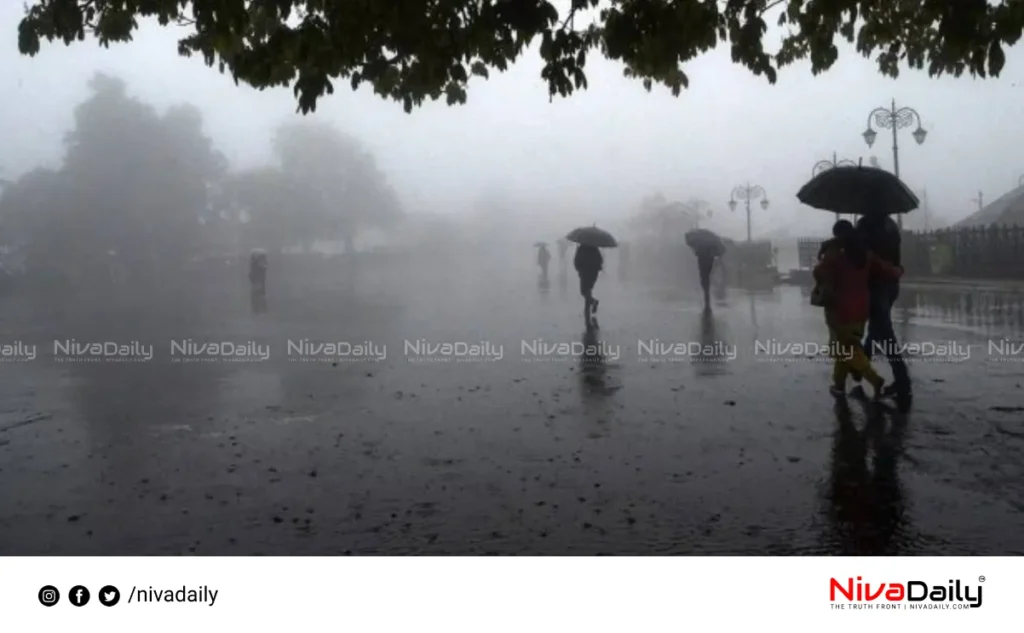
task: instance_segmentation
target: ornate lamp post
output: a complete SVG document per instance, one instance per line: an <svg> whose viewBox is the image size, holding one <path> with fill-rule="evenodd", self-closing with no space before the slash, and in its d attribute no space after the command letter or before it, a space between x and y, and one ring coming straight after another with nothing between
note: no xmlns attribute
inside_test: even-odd
<svg viewBox="0 0 1024 633"><path fill-rule="evenodd" d="M980 211L983 209L984 205L983 193L979 190L977 197L970 200L974 202L978 205L978 210Z"/></svg>
<svg viewBox="0 0 1024 633"><path fill-rule="evenodd" d="M893 100L890 108L877 108L869 113L867 129L862 136L870 148L873 144L878 134L871 128L872 120L877 127L892 130L893 146L894 175L899 179L899 163L898 130L917 124L916 128L912 133L914 140L920 145L926 140L927 132L921 125L921 118L917 111L910 107L896 108L895 100ZM898 216L899 225L902 230L902 217Z"/></svg>
<svg viewBox="0 0 1024 633"><path fill-rule="evenodd" d="M752 242L751 219L751 200L761 199L760 204L762 209L768 209L769 203L765 189L758 185L752 185L748 183L745 185L740 185L735 187L732 192L728 204L731 211L735 211L737 204L737 199L745 202L747 226L747 242Z"/></svg>
<svg viewBox="0 0 1024 633"><path fill-rule="evenodd" d="M817 162L812 169L812 178L823 172L836 167L843 166L851 166L855 167L859 164L847 159L838 160L835 152L834 151L831 161L827 160L822 160ZM841 216L839 212L835 213L837 221Z"/></svg>
<svg viewBox="0 0 1024 633"><path fill-rule="evenodd" d="M812 169L812 177L816 176L826 170L841 166L859 166L856 162L847 159L837 160L837 154L834 152L831 160L822 160L817 162Z"/></svg>

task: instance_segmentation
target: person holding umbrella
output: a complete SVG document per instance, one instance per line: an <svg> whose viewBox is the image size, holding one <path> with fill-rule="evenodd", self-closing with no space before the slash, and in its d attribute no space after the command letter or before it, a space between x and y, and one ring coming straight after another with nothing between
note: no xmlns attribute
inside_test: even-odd
<svg viewBox="0 0 1024 633"><path fill-rule="evenodd" d="M871 358L875 351L883 352L893 374L893 383L888 389L885 395L902 401L911 397L911 382L905 360L900 352L892 320L892 308L899 295L899 279L875 274L869 280L870 302L867 334L863 344L867 357ZM876 202L876 212L863 215L858 221L856 227L868 247L883 259L898 267L901 262L901 234L897 224L880 204Z"/></svg>
<svg viewBox="0 0 1024 633"><path fill-rule="evenodd" d="M725 254L725 246L723 240L715 233L706 229L696 229L685 233L685 240L688 246L692 249L698 260L698 269L700 282L703 293L705 310L710 310L711 304L710 298L711 278L715 260Z"/></svg>
<svg viewBox="0 0 1024 633"><path fill-rule="evenodd" d="M876 257L898 267L900 263L900 230L889 214L908 212L918 207L919 201L916 195L892 173L875 167L860 166L839 166L822 172L802 187L797 196L800 201L812 207L837 213L855 213L864 216L858 221L857 232L859 238L866 248L876 253ZM909 405L910 381L905 362L899 353L891 318L891 310L899 289L898 279L882 271L872 270L869 280L869 306L868 335L862 344L866 357L880 346L884 347L894 375L893 384L884 395L897 395L901 410Z"/></svg>
<svg viewBox="0 0 1024 633"><path fill-rule="evenodd" d="M849 376L866 379L874 389L874 396L877 400L885 394L884 381L874 369L861 343L865 325L869 315L869 279L876 277L898 279L903 270L883 260L869 250L861 236L848 221L840 220L834 226L834 246L826 250L814 271L814 277L821 283L825 282L832 291L824 304L826 325L829 331L829 344L834 363L830 392L837 397L845 396L846 381Z"/></svg>
<svg viewBox="0 0 1024 633"><path fill-rule="evenodd" d="M580 292L584 299L584 320L588 329L597 326L595 317L599 302L593 295L593 289L599 275L603 268L603 257L599 249L617 247L618 243L611 234L599 228L595 226L578 228L567 234L566 239L578 244L574 258L574 266L580 278Z"/></svg>

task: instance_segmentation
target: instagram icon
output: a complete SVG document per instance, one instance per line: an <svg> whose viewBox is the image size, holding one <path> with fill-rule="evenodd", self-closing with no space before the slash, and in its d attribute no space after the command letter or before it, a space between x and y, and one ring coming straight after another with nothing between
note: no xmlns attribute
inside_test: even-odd
<svg viewBox="0 0 1024 633"><path fill-rule="evenodd" d="M39 602L44 606L51 607L57 604L60 599L60 594L56 587L47 585L41 588L38 593Z"/></svg>

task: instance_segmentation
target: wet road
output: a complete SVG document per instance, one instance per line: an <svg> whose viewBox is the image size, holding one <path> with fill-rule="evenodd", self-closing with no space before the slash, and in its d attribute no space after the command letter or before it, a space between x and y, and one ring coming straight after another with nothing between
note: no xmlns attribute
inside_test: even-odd
<svg viewBox="0 0 1024 633"><path fill-rule="evenodd" d="M252 315L246 300L230 295L223 305L154 322L139 318L113 329L111 318L60 327L26 319L27 311L8 304L4 325L7 340L38 343L38 359L0 364L0 554L245 554L1024 554L1024 364L988 353L988 340L1021 340L1020 298L907 293L897 330L907 340L971 344L971 358L915 359L915 408L905 416L852 399L837 406L827 392L828 365L794 352L762 353L766 344L825 340L820 316L796 287L755 295L733 290L719 298L712 319L703 317L694 294L627 285L602 277L599 338L584 340L580 300L571 279L563 290L556 277L543 292L529 276L496 284L439 282L412 296L381 286L338 300L301 288L271 299L267 314ZM153 360L143 362L60 363L52 355L52 338L105 339L154 345ZM266 344L271 358L257 362L174 363L167 352L171 338ZM303 363L287 356L287 340L366 342L370 350L386 347L386 357ZM481 353L472 358L416 356L403 341L479 343ZM680 356L672 344L693 341L706 346L697 357ZM564 346L586 342L602 354L564 355Z"/></svg>

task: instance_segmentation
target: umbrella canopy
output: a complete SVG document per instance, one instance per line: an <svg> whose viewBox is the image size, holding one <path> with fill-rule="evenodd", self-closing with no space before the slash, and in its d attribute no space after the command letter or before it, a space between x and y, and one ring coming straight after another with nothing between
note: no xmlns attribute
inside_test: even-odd
<svg viewBox="0 0 1024 633"><path fill-rule="evenodd" d="M722 238L712 231L705 229L696 229L690 231L685 234L685 240L688 246L695 251L708 250L716 251L720 254L725 252L725 244Z"/></svg>
<svg viewBox="0 0 1024 633"><path fill-rule="evenodd" d="M575 229L566 235L566 239L577 244L602 248L613 248L618 246L618 242L610 233L594 226L582 227Z"/></svg>
<svg viewBox="0 0 1024 633"><path fill-rule="evenodd" d="M803 186L796 196L801 202L815 208L841 214L902 214L918 208L919 201L916 195L900 180L890 172L875 167L853 166L840 166L823 171Z"/></svg>

